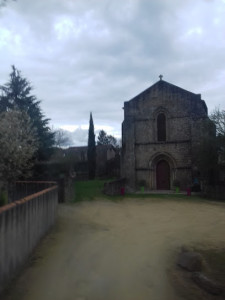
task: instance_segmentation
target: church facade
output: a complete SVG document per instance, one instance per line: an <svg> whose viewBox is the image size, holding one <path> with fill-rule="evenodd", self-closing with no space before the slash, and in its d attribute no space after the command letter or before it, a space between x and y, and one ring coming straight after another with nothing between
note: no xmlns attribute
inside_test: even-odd
<svg viewBox="0 0 225 300"><path fill-rule="evenodd" d="M201 138L201 130L203 121L208 117L207 107L200 94L195 94L162 80L162 76L160 76L160 80L150 87L129 101L124 103L124 120L122 124L122 140L121 173L122 177L126 178L127 188L134 190L144 184L148 190L168 190L172 189L174 185L180 185L180 188L184 190L192 185L194 178L193 147L198 143Z"/></svg>

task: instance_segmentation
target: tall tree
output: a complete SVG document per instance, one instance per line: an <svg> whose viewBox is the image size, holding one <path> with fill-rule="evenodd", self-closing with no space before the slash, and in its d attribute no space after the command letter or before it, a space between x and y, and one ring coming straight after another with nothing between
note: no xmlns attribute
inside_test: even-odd
<svg viewBox="0 0 225 300"><path fill-rule="evenodd" d="M221 165L225 165L225 110L221 110L219 107L215 108L213 112L211 113L210 118L213 122L214 123L216 128L217 144L218 154L219 160L219 164Z"/></svg>
<svg viewBox="0 0 225 300"><path fill-rule="evenodd" d="M109 143L108 139L107 134L104 130L100 130L99 132L97 144L100 145L105 145L109 144Z"/></svg>
<svg viewBox="0 0 225 300"><path fill-rule="evenodd" d="M33 157L38 147L37 139L36 134L36 130L32 127L32 123L29 116L24 112L16 110L10 110L0 114L0 179L5 185L9 182L18 179L22 175L24 176L29 175L30 168L31 168L34 162Z"/></svg>
<svg viewBox="0 0 225 300"><path fill-rule="evenodd" d="M55 142L54 145L59 148L61 147L65 147L71 145L72 141L70 137L68 135L66 131L62 129L58 129L54 131L55 135L55 139L54 137Z"/></svg>
<svg viewBox="0 0 225 300"><path fill-rule="evenodd" d="M90 113L89 129L88 140L88 154L87 152L88 158L88 165L89 175L89 179L93 179L95 178L96 162L96 147L95 142L94 125L92 115L92 113Z"/></svg>
<svg viewBox="0 0 225 300"><path fill-rule="evenodd" d="M119 148L119 143L117 139L113 136L112 135L108 135L109 144L115 147L115 148Z"/></svg>
<svg viewBox="0 0 225 300"><path fill-rule="evenodd" d="M26 78L22 77L21 72L14 67L16 66L12 66L12 71L8 82L4 86L0 86L0 90L2 91L2 95L0 97L0 112L8 111L14 109L22 111L28 114L31 120L33 128L35 128L37 135L39 145L38 154L38 159L45 159L49 157L50 150L54 143L54 133L50 129L48 125L49 121L44 115L40 107L40 102L35 96L31 94L32 88L30 82Z"/></svg>
<svg viewBox="0 0 225 300"><path fill-rule="evenodd" d="M116 148L120 147L119 146L119 144L116 138L111 135L107 135L107 134L104 130L100 130L98 137L98 139L97 144L100 145L111 145L115 147Z"/></svg>

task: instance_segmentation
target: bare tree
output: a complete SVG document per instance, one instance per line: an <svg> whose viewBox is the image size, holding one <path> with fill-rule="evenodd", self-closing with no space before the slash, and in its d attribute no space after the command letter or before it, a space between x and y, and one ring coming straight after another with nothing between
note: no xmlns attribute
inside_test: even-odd
<svg viewBox="0 0 225 300"><path fill-rule="evenodd" d="M34 155L38 148L37 135L35 130L32 126L29 116L24 112L16 110L10 110L0 114L0 177L1 181L5 184L14 180L21 176L29 175L29 171L33 165L34 161Z"/></svg>
<svg viewBox="0 0 225 300"><path fill-rule="evenodd" d="M216 131L217 135L220 135L225 136L225 110L220 110L220 108L216 107L212 113L211 112L210 118L214 123L216 127Z"/></svg>
<svg viewBox="0 0 225 300"><path fill-rule="evenodd" d="M54 134L55 146L60 148L61 147L65 147L70 145L71 144L71 140L69 136L67 135L67 131L66 133L63 129L58 129L54 131Z"/></svg>
<svg viewBox="0 0 225 300"><path fill-rule="evenodd" d="M218 106L217 109L216 107L212 113L211 112L210 118L213 122L215 125L217 138L216 143L217 141L218 159L219 165L221 166L225 166L225 110L221 110Z"/></svg>
<svg viewBox="0 0 225 300"><path fill-rule="evenodd" d="M115 148L119 148L119 143L117 139L113 136L111 135L107 135L107 134L104 130L100 130L99 132L97 144L100 145L111 145L115 147Z"/></svg>

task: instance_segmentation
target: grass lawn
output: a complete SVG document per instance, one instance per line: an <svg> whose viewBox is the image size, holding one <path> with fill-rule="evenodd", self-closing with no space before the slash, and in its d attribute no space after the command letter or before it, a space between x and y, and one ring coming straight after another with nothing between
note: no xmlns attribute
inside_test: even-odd
<svg viewBox="0 0 225 300"><path fill-rule="evenodd" d="M139 198L143 199L145 198L172 199L181 199L198 200L203 198L201 198L197 196L193 196L189 197L185 194L149 194L145 193L133 194L126 194L123 196L108 196L104 194L103 195L103 191L104 183L111 180L89 180L85 181L76 181L75 184L75 198L72 202L79 202L85 200L89 200L87 201L93 200L97 198L99 199L102 198L114 201L120 201L127 198Z"/></svg>
<svg viewBox="0 0 225 300"><path fill-rule="evenodd" d="M89 180L87 181L76 181L75 184L75 197L74 202L78 202L84 200L92 200L95 198L104 196L103 195L103 190L104 182L106 181L100 180Z"/></svg>

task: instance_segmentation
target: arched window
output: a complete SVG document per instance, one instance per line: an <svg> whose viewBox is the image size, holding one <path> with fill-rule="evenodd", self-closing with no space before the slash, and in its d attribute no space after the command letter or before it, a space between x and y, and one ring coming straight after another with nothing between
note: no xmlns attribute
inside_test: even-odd
<svg viewBox="0 0 225 300"><path fill-rule="evenodd" d="M158 141L166 141L166 116L162 113L160 113L157 117L157 133Z"/></svg>

